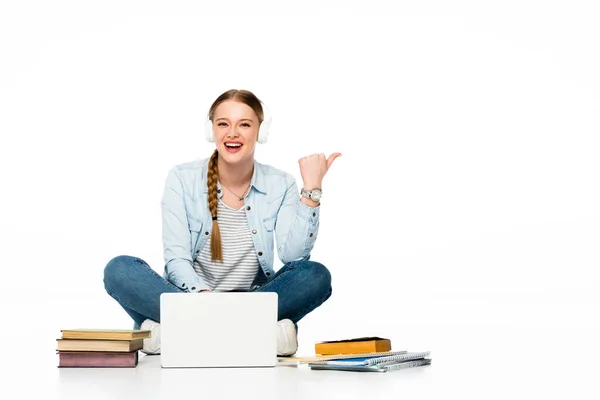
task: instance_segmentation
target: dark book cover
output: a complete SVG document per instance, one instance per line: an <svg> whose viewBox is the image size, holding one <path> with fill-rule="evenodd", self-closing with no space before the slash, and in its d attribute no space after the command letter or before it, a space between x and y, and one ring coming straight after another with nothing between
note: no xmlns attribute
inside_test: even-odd
<svg viewBox="0 0 600 400"><path fill-rule="evenodd" d="M122 367L136 367L138 362L138 351L118 353L112 352L80 352L58 351L59 363L58 367L111 367L115 368Z"/></svg>

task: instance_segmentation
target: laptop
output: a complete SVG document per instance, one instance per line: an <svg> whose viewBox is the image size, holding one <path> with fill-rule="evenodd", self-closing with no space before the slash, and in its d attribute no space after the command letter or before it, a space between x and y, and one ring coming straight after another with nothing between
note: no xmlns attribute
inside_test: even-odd
<svg viewBox="0 0 600 400"><path fill-rule="evenodd" d="M163 368L206 367L274 367L277 362L277 331L278 297L276 292L211 292L207 293L163 293L160 297L161 329L161 364Z"/></svg>

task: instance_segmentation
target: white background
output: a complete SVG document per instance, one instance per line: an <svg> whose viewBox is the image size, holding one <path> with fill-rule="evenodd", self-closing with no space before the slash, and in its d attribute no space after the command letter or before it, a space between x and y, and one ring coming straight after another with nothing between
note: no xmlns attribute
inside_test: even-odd
<svg viewBox="0 0 600 400"><path fill-rule="evenodd" d="M300 323L300 354L313 354L315 341L375 335L391 338L394 349L430 350L439 366L471 354L476 362L516 359L562 371L562 380L536 375L549 393L565 395L576 389L589 396L598 356L598 278L600 227L600 121L600 13L595 1L413 2L392 7L380 2L222 2L215 4L136 2L4 2L0 7L0 133L2 282L2 336L14 342L3 366L43 364L49 380L56 371L54 348L60 329L79 327L131 328L131 320L103 288L103 268L114 255L135 255L162 272L160 199L167 172L173 165L209 156L214 146L204 141L203 123L210 105L219 94L231 88L251 90L270 107L274 119L268 143L257 147L256 159L292 173L301 182L297 160L307 154L341 152L324 181L320 232L312 257L331 269L334 296ZM551 367L557 350L578 368ZM521 383L533 394L542 387L522 376ZM463 371L467 376L481 369L474 364Z"/></svg>

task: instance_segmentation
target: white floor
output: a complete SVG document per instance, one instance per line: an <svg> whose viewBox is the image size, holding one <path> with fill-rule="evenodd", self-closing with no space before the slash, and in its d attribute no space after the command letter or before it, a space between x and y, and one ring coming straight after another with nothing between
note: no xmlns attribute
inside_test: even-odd
<svg viewBox="0 0 600 400"><path fill-rule="evenodd" d="M270 368L240 369L161 369L159 356L142 356L136 369L75 369L57 368L57 357L52 350L52 341L28 343L29 350L36 350L37 357L19 351L17 345L9 346L3 351L9 356L2 363L5 369L0 390L1 398L32 398L36 397L66 399L164 399L187 398L202 399L237 398L266 400L284 398L313 399L317 398L338 399L386 398L393 397L438 399L450 397L459 399L554 398L596 399L600 397L600 389L595 383L600 375L598 341L600 331L596 326L588 329L566 327L562 329L520 328L473 324L468 326L449 326L431 330L425 341L431 342L432 348L406 349L411 351L432 350L432 365L387 373L364 373L329 371L312 371L305 365ZM302 354L310 354L307 348Z"/></svg>

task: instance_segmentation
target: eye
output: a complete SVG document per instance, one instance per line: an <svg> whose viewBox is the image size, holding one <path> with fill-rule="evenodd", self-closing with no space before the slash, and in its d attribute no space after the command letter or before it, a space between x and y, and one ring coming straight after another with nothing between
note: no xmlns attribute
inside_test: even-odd
<svg viewBox="0 0 600 400"><path fill-rule="evenodd" d="M220 122L216 125L219 126L224 126L227 124L224 122Z"/></svg>
<svg viewBox="0 0 600 400"><path fill-rule="evenodd" d="M251 126L247 123L242 123L242 126L250 127Z"/></svg>

